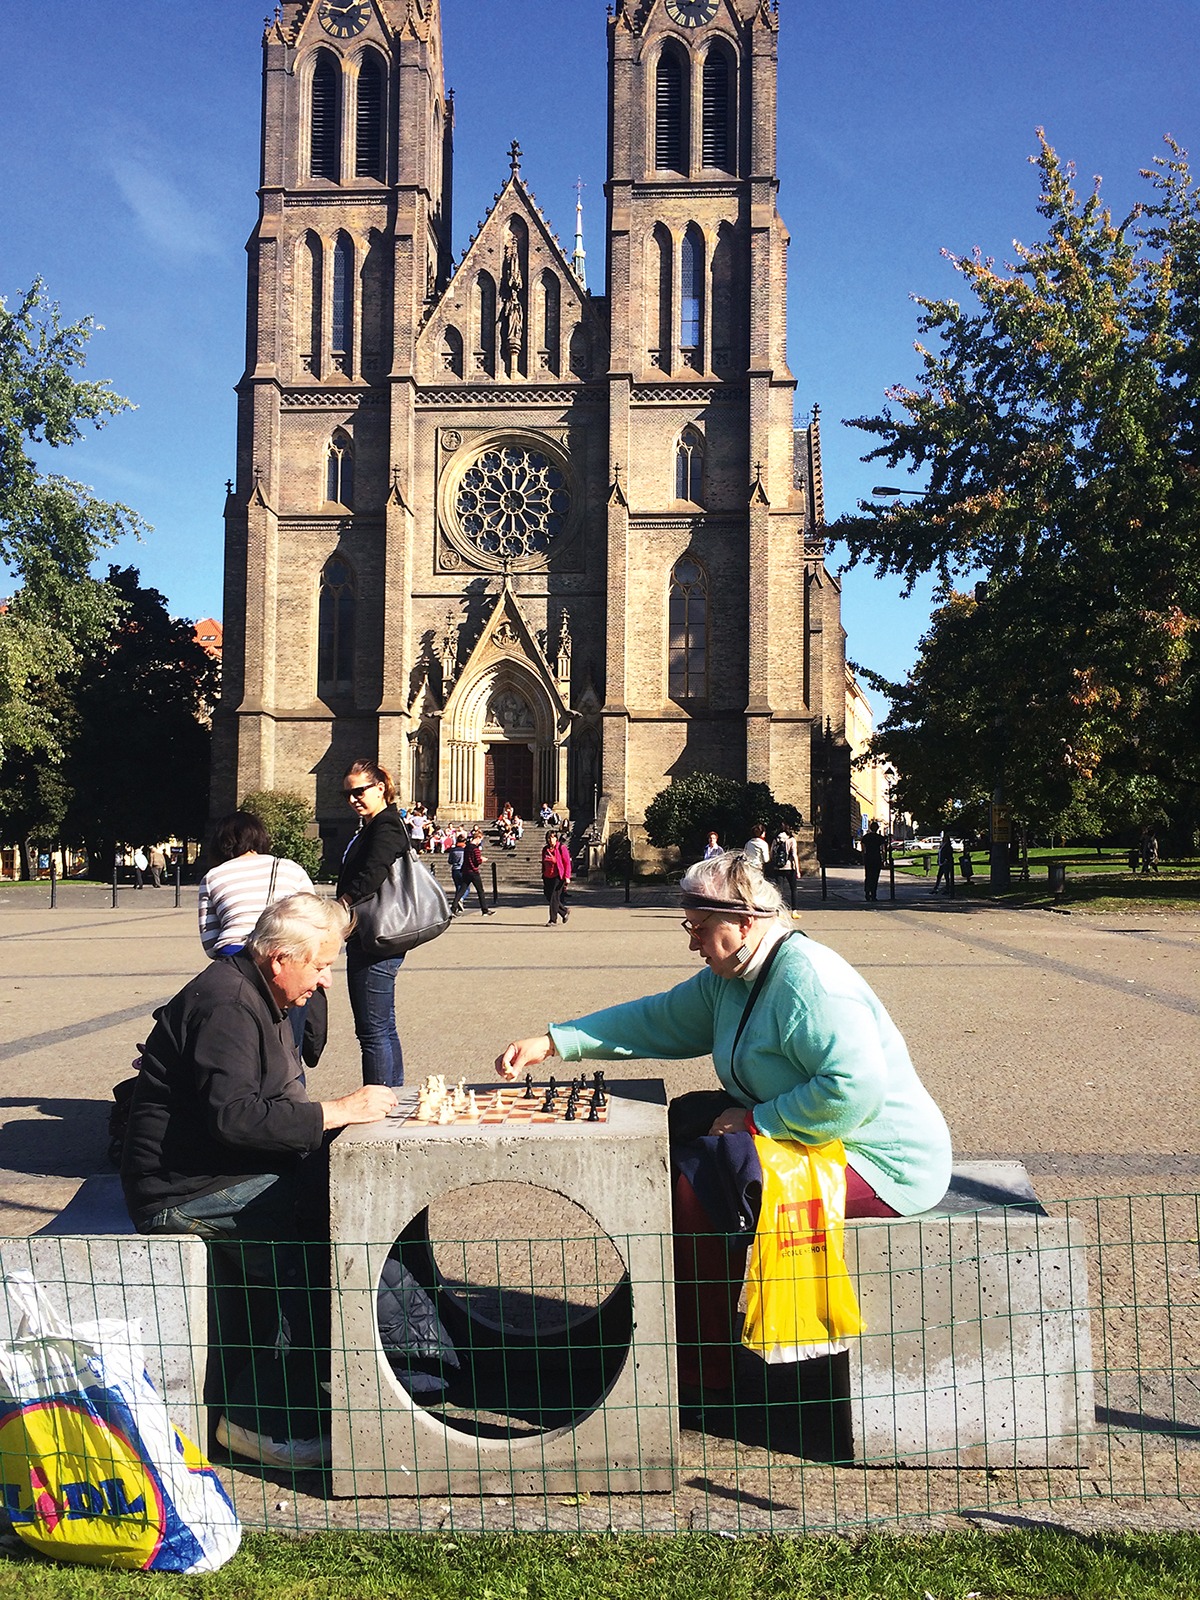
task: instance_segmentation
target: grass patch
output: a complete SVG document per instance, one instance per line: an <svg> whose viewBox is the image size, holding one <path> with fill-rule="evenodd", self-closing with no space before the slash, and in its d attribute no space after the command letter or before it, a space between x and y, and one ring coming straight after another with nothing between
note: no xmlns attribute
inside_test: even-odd
<svg viewBox="0 0 1200 1600"><path fill-rule="evenodd" d="M291 1539L266 1535L249 1535L237 1557L218 1574L194 1579L104 1572L19 1558L0 1562L0 1596L28 1596L43 1600L88 1600L126 1595L241 1600L540 1600L798 1600L919 1600L926 1591L941 1600L977 1595L983 1600L1163 1600L1200 1594L1200 1536L1185 1534L1079 1534L1049 1528L996 1534L969 1532L918 1537L875 1535L854 1539L695 1535L657 1538L591 1535L421 1536L321 1535Z"/></svg>

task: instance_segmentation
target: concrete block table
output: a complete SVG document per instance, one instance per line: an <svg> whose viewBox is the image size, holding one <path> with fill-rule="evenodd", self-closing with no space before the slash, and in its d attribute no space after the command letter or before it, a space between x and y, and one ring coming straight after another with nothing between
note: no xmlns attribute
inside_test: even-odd
<svg viewBox="0 0 1200 1600"><path fill-rule="evenodd" d="M332 1145L330 1183L333 1302L333 1492L344 1496L671 1490L678 1439L673 1390L674 1324L671 1294L671 1223L665 1092L661 1080L620 1080L609 1084L608 1121L601 1123L430 1125L398 1120L346 1130ZM603 1305L545 1351L536 1331L513 1359L507 1334L498 1345L519 1404L536 1405L541 1355L558 1364L600 1371L599 1388L588 1402L536 1429L454 1426L415 1402L387 1362L378 1331L376 1296L384 1263L396 1242L438 1197L488 1183L525 1184L573 1202L603 1231L623 1262L624 1280ZM435 1283L440 1309L483 1349L498 1332ZM529 1236L546 1238L536 1209L529 1216ZM607 1350L601 1369L595 1369L596 1350Z"/></svg>
<svg viewBox="0 0 1200 1600"><path fill-rule="evenodd" d="M1083 1459L1095 1424L1085 1235L1075 1220L1049 1217L1038 1203L1023 1168L1015 1162L981 1162L956 1166L951 1188L941 1204L926 1214L901 1220L857 1220L846 1223L845 1254L868 1331L850 1344L850 1400L855 1459L924 1465L1071 1466Z"/></svg>

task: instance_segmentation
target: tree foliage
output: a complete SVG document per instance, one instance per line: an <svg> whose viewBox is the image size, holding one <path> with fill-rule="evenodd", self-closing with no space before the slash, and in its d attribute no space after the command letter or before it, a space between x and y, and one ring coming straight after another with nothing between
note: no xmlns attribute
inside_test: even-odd
<svg viewBox="0 0 1200 1600"><path fill-rule="evenodd" d="M1114 817L1138 795L1170 795L1177 815L1195 806L1200 732L1200 327L1200 191L1176 145L1145 174L1152 198L1118 224L1100 199L1099 181L1081 202L1072 172L1039 134L1043 241L1016 249L1016 261L1003 270L982 256L950 257L974 304L920 299L920 385L892 389L884 413L852 422L881 441L864 459L922 474L929 486L921 498L869 502L836 525L852 556L913 583L925 571L938 574L942 600L907 686L870 679L895 701L875 746L926 804L990 792L997 779L1046 826L1078 814ZM981 602L953 594L954 578L984 572L989 580Z"/></svg>
<svg viewBox="0 0 1200 1600"><path fill-rule="evenodd" d="M171 837L194 838L203 834L207 811L210 734L207 718L218 691L219 667L195 641L193 623L170 617L163 594L140 585L138 570L109 567L108 584L118 601L118 616L110 635L75 675L71 696L76 723L62 772L72 795L63 824L63 836L87 845L90 852L107 859L115 842L146 844Z"/></svg>
<svg viewBox="0 0 1200 1600"><path fill-rule="evenodd" d="M776 800L767 784L741 782L712 773L698 772L675 779L649 803L644 817L648 841L657 847L678 846L685 861L694 861L702 855L708 831L716 831L727 848L740 848L758 824L770 830L785 826L794 830L803 820L796 807Z"/></svg>
<svg viewBox="0 0 1200 1600"><path fill-rule="evenodd" d="M271 840L273 854L295 861L316 881L322 865L322 847L319 837L313 837L310 831L315 825L315 814L301 795L288 791L269 790L247 794L240 803L240 808L253 813L262 821Z"/></svg>
<svg viewBox="0 0 1200 1600"><path fill-rule="evenodd" d="M0 299L0 561L18 592L0 616L0 756L45 754L53 760L63 748L49 684L76 664L113 623L117 597L89 572L98 553L124 535L140 533L145 525L129 507L100 500L84 485L40 471L33 451L66 447L80 439L87 423L99 427L131 405L104 382L79 379L94 325L89 317L65 326L39 279L21 296L15 310Z"/></svg>

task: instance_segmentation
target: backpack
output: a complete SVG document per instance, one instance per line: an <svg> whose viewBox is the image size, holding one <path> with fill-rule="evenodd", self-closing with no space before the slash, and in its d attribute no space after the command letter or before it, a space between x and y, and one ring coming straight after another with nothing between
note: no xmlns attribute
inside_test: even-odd
<svg viewBox="0 0 1200 1600"><path fill-rule="evenodd" d="M776 840L771 848L770 863L772 870L783 871L788 869L790 862L787 842L783 840Z"/></svg>

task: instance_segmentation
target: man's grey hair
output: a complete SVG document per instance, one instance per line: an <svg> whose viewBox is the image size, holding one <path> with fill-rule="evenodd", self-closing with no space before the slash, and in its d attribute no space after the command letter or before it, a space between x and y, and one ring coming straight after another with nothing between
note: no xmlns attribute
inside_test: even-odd
<svg viewBox="0 0 1200 1600"><path fill-rule="evenodd" d="M741 851L727 851L706 861L698 862L689 868L679 884L684 903L696 908L725 911L729 914L765 918L779 916L783 908L782 898L776 887L765 879L760 868Z"/></svg>
<svg viewBox="0 0 1200 1600"><path fill-rule="evenodd" d="M276 900L262 912L246 945L247 953L259 960L275 955L299 962L311 960L319 947L332 934L343 943L352 928L353 916L340 901L304 892Z"/></svg>

